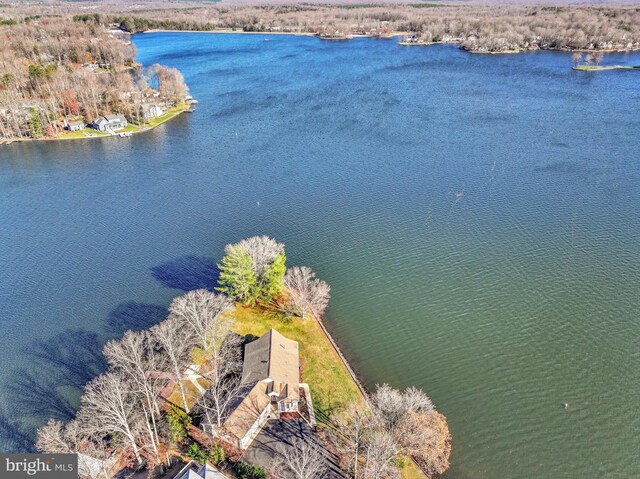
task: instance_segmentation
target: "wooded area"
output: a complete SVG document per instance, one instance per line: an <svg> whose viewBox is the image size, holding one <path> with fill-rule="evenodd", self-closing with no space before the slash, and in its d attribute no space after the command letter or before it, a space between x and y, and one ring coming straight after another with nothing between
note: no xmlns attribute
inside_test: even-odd
<svg viewBox="0 0 640 479"><path fill-rule="evenodd" d="M259 2L239 4L196 2L183 2L178 8L174 3L158 0L130 6L120 1L101 2L99 6L85 2L61 3L9 3L0 8L0 17L8 21L20 21L24 16L38 14L75 16L91 19L95 13L101 14L104 22L116 22L131 33L153 29L212 31L219 29L231 29L250 32L284 32L317 34L328 37L347 37L351 35L387 36L396 33L404 34L413 43L444 42L459 43L463 48L473 52L498 52L541 49L628 50L640 48L640 8L629 6L587 6L497 5L430 3L387 4L336 2L263 5Z"/></svg>
<svg viewBox="0 0 640 479"><path fill-rule="evenodd" d="M32 18L27 17L0 26L0 128L0 136L8 139L54 137L64 130L66 121L79 121L89 123L99 116L114 113L122 114L132 123L144 122L142 104L161 104L166 109L184 100L187 89L181 74L177 70L157 65L144 69L134 61L135 49L124 32L109 29L95 18L87 22L55 17Z"/></svg>

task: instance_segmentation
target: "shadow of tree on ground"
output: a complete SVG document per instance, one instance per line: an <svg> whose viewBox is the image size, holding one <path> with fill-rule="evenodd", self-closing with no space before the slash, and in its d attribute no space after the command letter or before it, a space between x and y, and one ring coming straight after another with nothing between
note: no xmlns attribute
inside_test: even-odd
<svg viewBox="0 0 640 479"><path fill-rule="evenodd" d="M213 292L217 283L219 271L215 261L211 258L188 255L151 268L152 276L166 287L186 291L200 289L207 289Z"/></svg>

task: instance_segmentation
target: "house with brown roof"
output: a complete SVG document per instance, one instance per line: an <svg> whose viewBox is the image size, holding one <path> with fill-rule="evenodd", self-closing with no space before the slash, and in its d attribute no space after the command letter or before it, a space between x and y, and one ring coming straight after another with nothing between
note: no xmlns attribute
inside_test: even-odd
<svg viewBox="0 0 640 479"><path fill-rule="evenodd" d="M299 413L300 388L307 385L300 385L299 356L298 343L285 337L274 329L271 330L258 339L246 345L241 382L244 386L245 396L223 424L227 433L237 440L237 444L240 449L246 449L270 417L279 417L284 413Z"/></svg>

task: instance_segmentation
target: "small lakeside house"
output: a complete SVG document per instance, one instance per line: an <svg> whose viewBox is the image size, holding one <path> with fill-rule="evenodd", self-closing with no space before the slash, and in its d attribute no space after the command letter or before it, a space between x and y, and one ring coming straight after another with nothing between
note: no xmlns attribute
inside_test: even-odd
<svg viewBox="0 0 640 479"><path fill-rule="evenodd" d="M140 108L140 112L142 117L145 121L162 116L166 111L159 105L155 103L143 103Z"/></svg>
<svg viewBox="0 0 640 479"><path fill-rule="evenodd" d="M99 131L114 131L119 130L124 128L129 124L124 116L120 114L114 115L107 115L99 117L93 120L91 126L95 129Z"/></svg>
<svg viewBox="0 0 640 479"><path fill-rule="evenodd" d="M302 416L299 410L301 397L300 392L301 387L308 396L308 387L300 382L299 359L299 349L298 342L288 339L273 328L261 337L245 346L245 351L241 383L243 390L239 402L224 423L224 429L242 450L247 449L269 418L285 419L294 416ZM211 432L214 428L206 424L202 426L206 432ZM311 408L311 397L305 398L307 407Z"/></svg>
<svg viewBox="0 0 640 479"><path fill-rule="evenodd" d="M69 131L80 131L84 129L85 125L84 121L80 120L65 120L65 128Z"/></svg>

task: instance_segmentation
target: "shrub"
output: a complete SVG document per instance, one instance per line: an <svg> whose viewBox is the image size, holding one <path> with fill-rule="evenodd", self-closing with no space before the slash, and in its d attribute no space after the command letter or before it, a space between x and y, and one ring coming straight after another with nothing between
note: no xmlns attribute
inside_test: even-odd
<svg viewBox="0 0 640 479"><path fill-rule="evenodd" d="M251 465L239 462L235 466L235 470L238 475L239 479L266 479L267 476L264 468L260 466L255 465Z"/></svg>
<svg viewBox="0 0 640 479"><path fill-rule="evenodd" d="M171 433L171 440L175 443L181 442L187 435L188 428L191 424L191 417L181 409L173 405L167 413L167 419Z"/></svg>
<svg viewBox="0 0 640 479"><path fill-rule="evenodd" d="M218 464L224 461L225 457L224 451L222 447L217 444L213 446L209 452L208 457L209 462L213 463L214 464Z"/></svg>
<svg viewBox="0 0 640 479"><path fill-rule="evenodd" d="M204 464L207 460L207 456L206 452L201 449L198 443L193 442L190 446L186 453L187 456L201 464Z"/></svg>

